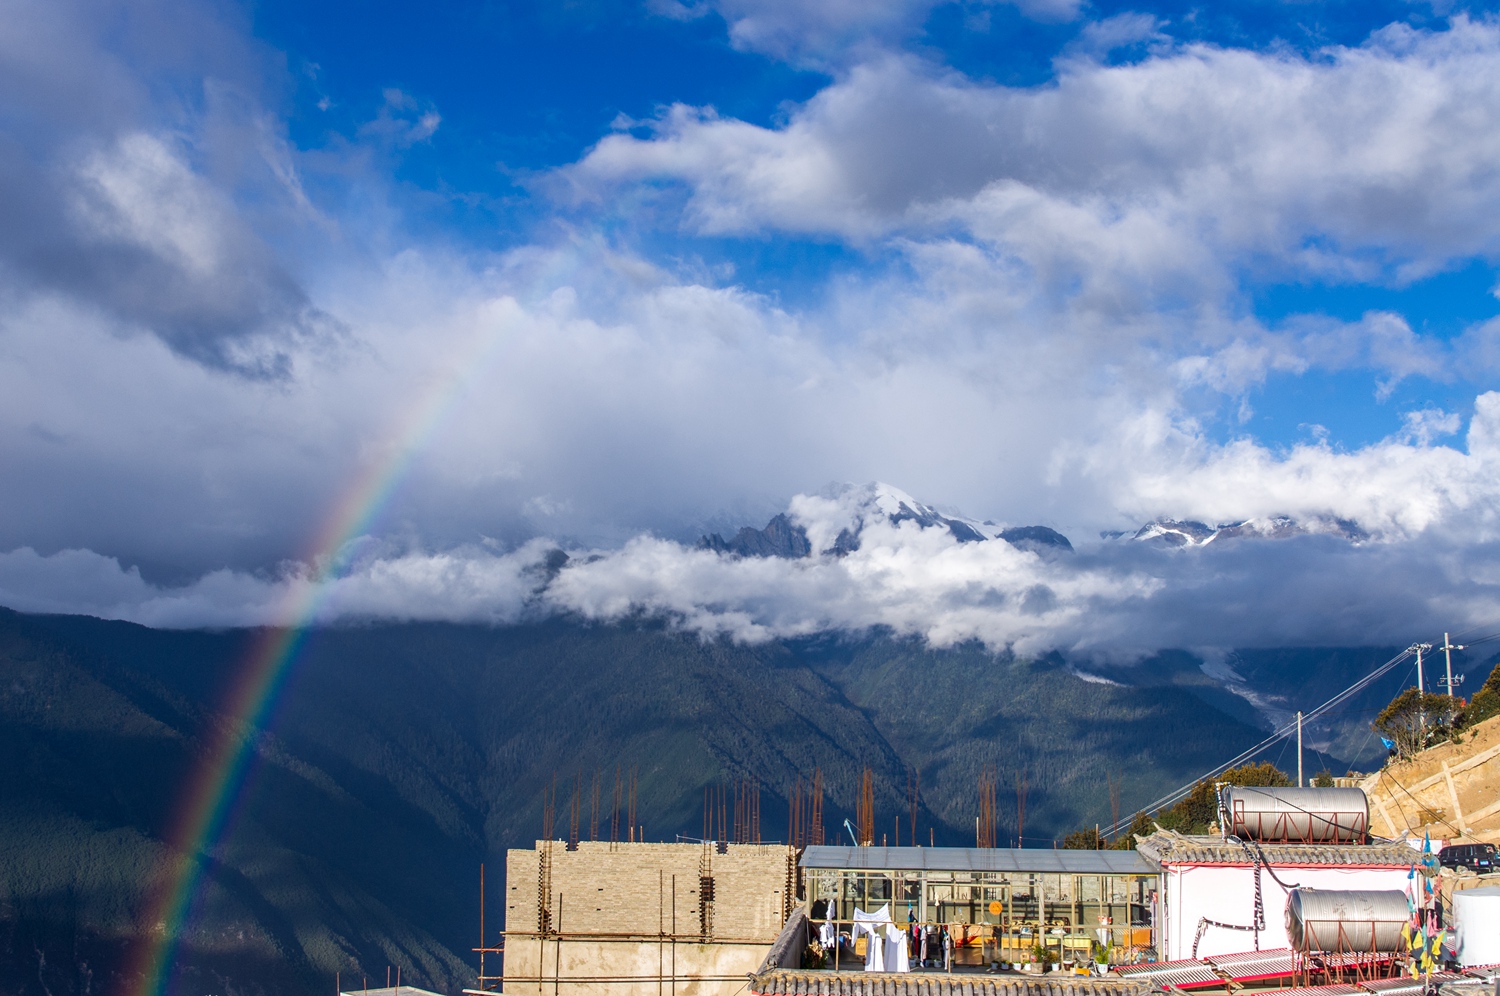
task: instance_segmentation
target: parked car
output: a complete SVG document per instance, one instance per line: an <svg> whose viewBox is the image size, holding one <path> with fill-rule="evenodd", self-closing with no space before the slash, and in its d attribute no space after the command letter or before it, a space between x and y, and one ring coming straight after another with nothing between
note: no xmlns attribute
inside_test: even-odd
<svg viewBox="0 0 1500 996"><path fill-rule="evenodd" d="M1442 848L1439 854L1439 862L1445 867L1467 869L1482 873L1500 870L1500 857L1494 844L1479 843L1451 845Z"/></svg>

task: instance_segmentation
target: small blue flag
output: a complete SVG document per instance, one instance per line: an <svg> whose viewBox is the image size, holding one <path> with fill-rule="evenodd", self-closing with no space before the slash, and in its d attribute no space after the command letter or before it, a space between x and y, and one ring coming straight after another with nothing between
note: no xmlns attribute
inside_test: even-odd
<svg viewBox="0 0 1500 996"><path fill-rule="evenodd" d="M1394 750L1396 746L1395 742L1382 736L1380 739L1382 743L1387 750Z"/></svg>

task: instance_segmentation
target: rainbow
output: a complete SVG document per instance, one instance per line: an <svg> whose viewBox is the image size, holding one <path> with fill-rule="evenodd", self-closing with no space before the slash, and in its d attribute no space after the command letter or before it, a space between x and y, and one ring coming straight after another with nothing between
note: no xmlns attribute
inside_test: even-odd
<svg viewBox="0 0 1500 996"><path fill-rule="evenodd" d="M310 630L332 597L333 583L349 565L351 541L369 532L391 501L414 458L457 407L482 372L489 367L502 339L497 322L486 324L443 374L437 376L393 433L381 459L373 461L347 490L312 541L305 562L314 566L311 577L289 583L285 597L273 615L277 622L258 633L220 712L229 719L209 735L205 748L180 794L166 838L168 864L158 882L143 922L149 938L142 942L134 969L126 975L130 996L165 996L181 938L199 892L205 858L219 842L242 792L254 755L258 732L263 729Z"/></svg>

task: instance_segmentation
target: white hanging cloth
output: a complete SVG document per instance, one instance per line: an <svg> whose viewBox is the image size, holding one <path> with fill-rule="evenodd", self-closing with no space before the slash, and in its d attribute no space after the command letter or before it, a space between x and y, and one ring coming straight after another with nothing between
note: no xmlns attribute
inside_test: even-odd
<svg viewBox="0 0 1500 996"><path fill-rule="evenodd" d="M890 972L896 972L905 973L910 971L908 952L905 931L897 927L893 922L885 926L886 942L885 946L886 954L886 970Z"/></svg>
<svg viewBox="0 0 1500 996"><path fill-rule="evenodd" d="M868 936L865 966L865 971L906 972L910 970L906 949L905 934L891 919L889 903L872 912L855 909L852 936L857 939L861 934Z"/></svg>

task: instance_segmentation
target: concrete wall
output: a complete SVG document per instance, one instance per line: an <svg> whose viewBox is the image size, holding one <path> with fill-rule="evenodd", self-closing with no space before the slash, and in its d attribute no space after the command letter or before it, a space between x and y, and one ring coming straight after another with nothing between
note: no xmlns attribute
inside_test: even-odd
<svg viewBox="0 0 1500 996"><path fill-rule="evenodd" d="M504 992L509 996L721 996L732 996L743 989L748 975L758 969L770 944L699 943L695 941L641 941L556 937L543 940L534 934L521 937L509 935L506 940Z"/></svg>
<svg viewBox="0 0 1500 996"><path fill-rule="evenodd" d="M538 935L540 850L546 845L539 841L537 848L507 852L505 992L525 996L729 996L743 986L746 974L756 969L784 923L787 875L794 852L781 845L728 845L725 855L697 844L580 842L575 852L554 841L550 848L550 885L545 898L551 916L550 933ZM704 937L699 902L700 874L713 878L710 931Z"/></svg>

